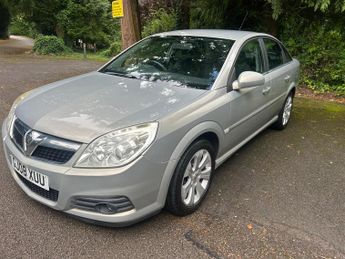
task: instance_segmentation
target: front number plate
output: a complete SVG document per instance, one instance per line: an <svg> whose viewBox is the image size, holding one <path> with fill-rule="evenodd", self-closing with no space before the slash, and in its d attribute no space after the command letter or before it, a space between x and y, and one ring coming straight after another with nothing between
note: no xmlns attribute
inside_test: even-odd
<svg viewBox="0 0 345 259"><path fill-rule="evenodd" d="M27 166L22 163L16 158L12 155L10 155L11 161L12 166L14 170L26 179L32 183L48 191L49 191L49 181L48 176L47 176L27 167Z"/></svg>

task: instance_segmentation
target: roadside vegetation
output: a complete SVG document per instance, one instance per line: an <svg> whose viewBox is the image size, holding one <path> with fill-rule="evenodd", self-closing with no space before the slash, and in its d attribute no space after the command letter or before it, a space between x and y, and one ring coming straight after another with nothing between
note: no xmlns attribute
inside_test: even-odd
<svg viewBox="0 0 345 259"><path fill-rule="evenodd" d="M300 78L301 84L316 92L330 92L345 97L345 0L295 0L291 1L275 0L260 0L256 1L246 0L194 0L140 0L141 33L143 37L159 32L177 29L194 28L213 28L236 29L267 32L274 35L283 41L293 56L300 60L302 67ZM111 18L111 0L50 0L46 1L30 0L0 0L0 38L6 38L10 34L29 36L35 39L34 51L39 54L57 55L69 58L83 58L83 44L86 44L88 58L99 60L104 60L117 54L121 49L121 37L120 20Z"/></svg>

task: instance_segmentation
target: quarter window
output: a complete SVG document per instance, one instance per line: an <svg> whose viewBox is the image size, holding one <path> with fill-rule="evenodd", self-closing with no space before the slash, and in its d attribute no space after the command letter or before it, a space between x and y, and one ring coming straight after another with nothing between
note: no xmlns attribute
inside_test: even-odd
<svg viewBox="0 0 345 259"><path fill-rule="evenodd" d="M261 48L258 40L252 40L244 45L240 52L236 62L235 65L236 79L242 72L247 71L252 71L256 72L263 73L263 62Z"/></svg>
<svg viewBox="0 0 345 259"><path fill-rule="evenodd" d="M284 46L282 46L285 56L285 61L286 63L292 61L292 60L291 56L287 50Z"/></svg>
<svg viewBox="0 0 345 259"><path fill-rule="evenodd" d="M283 51L279 44L275 41L267 38L264 38L264 41L267 53L269 70L271 70L283 64L284 64L284 56Z"/></svg>

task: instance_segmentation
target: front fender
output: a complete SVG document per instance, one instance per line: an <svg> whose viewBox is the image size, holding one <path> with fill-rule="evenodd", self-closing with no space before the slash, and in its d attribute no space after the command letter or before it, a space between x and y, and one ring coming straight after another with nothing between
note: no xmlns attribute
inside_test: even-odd
<svg viewBox="0 0 345 259"><path fill-rule="evenodd" d="M217 135L220 145L224 142L224 138L225 136L223 130L220 125L213 121L207 121L199 124L194 127L187 132L177 145L172 154L164 172L158 196L158 202L164 206L170 183L172 177L179 160L182 155L186 150L198 137L207 132L211 132Z"/></svg>

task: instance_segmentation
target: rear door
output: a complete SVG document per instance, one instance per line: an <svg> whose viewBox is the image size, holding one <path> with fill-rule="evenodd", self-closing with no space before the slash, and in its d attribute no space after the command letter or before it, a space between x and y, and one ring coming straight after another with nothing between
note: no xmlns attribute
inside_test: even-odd
<svg viewBox="0 0 345 259"><path fill-rule="evenodd" d="M281 109L286 96L286 94L292 79L292 74L291 67L288 63L292 61L291 57L285 52L283 47L281 43L272 38L265 37L260 41L263 46L264 55L266 66L266 70L265 74L269 75L271 80L270 89L266 89L268 90L266 94L268 99L267 107L267 111L270 115L272 117L278 114Z"/></svg>

